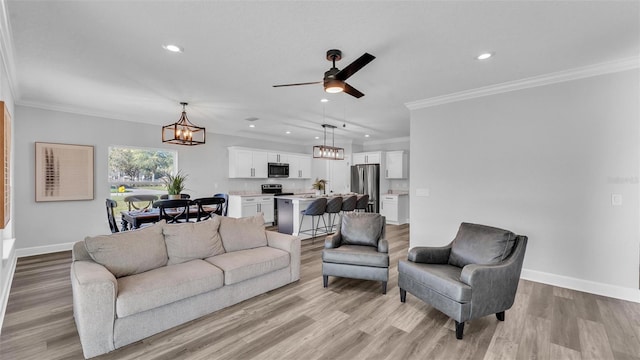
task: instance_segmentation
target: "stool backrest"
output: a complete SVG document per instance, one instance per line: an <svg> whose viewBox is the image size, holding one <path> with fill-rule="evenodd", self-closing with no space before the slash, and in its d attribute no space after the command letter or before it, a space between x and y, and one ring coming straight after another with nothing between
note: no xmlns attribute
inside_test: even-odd
<svg viewBox="0 0 640 360"><path fill-rule="evenodd" d="M312 202L304 211L304 215L321 215L325 213L327 204L327 199L325 198L318 198Z"/></svg>
<svg viewBox="0 0 640 360"><path fill-rule="evenodd" d="M352 195L343 199L342 206L342 211L353 211L356 207L357 200L357 196L356 195Z"/></svg>
<svg viewBox="0 0 640 360"><path fill-rule="evenodd" d="M368 206L369 199L369 195L367 194L365 194L358 197L357 198L356 209L362 209L366 210Z"/></svg>

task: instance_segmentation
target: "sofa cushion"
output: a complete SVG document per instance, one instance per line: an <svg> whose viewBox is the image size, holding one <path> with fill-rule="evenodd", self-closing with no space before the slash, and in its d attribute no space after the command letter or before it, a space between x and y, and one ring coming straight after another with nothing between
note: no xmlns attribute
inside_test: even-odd
<svg viewBox="0 0 640 360"><path fill-rule="evenodd" d="M462 268L446 264L432 264L416 263L404 260L400 260L398 264L398 272L411 278L415 281L432 290L448 298L460 303L467 303L471 301L472 293L472 288L468 285L460 281L460 277Z"/></svg>
<svg viewBox="0 0 640 360"><path fill-rule="evenodd" d="M166 224L163 229L168 255L168 265L177 264L196 259L202 259L221 254L225 252L222 243L220 235L218 231L220 224L220 216L216 216L208 220L192 223Z"/></svg>
<svg viewBox="0 0 640 360"><path fill-rule="evenodd" d="M224 248L226 252L230 252L266 246L267 242L264 225L264 218L261 213L255 216L242 218L221 217L221 222L219 230Z"/></svg>
<svg viewBox="0 0 640 360"><path fill-rule="evenodd" d="M288 252L266 246L257 248L231 252L205 259L207 261L224 271L224 282L226 286L259 276L281 269L286 268L290 263L290 256Z"/></svg>
<svg viewBox="0 0 640 360"><path fill-rule="evenodd" d="M376 248L370 246L354 245L343 245L339 247L328 249L323 249L322 256L323 262L331 263L348 264L373 267L389 267L389 257L387 253L379 253Z"/></svg>
<svg viewBox="0 0 640 360"><path fill-rule="evenodd" d="M118 279L118 295L116 301L116 315L120 318L162 306L177 301L219 288L223 286L223 272L219 269L204 260L193 260L188 262L162 267L140 274L123 277Z"/></svg>
<svg viewBox="0 0 640 360"><path fill-rule="evenodd" d="M342 216L340 231L342 240L341 239L342 244L351 245L361 245L377 247L381 235L383 223L382 221L383 217L379 214L367 213L347 213Z"/></svg>
<svg viewBox="0 0 640 360"><path fill-rule="evenodd" d="M499 263L509 256L515 243L516 235L510 231L483 225L467 223L462 223L454 240L453 239L449 260L449 264L460 267L463 267L469 264L474 264L487 265Z"/></svg>
<svg viewBox="0 0 640 360"><path fill-rule="evenodd" d="M164 220L153 225L140 229L107 235L103 235L85 238L85 246L89 254L94 261L104 266L117 278L125 276L137 274L166 265L168 258L163 233Z"/></svg>

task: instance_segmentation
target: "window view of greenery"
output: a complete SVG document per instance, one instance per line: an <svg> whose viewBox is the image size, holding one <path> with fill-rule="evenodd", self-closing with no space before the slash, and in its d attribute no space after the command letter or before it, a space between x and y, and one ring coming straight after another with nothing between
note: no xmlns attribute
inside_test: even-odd
<svg viewBox="0 0 640 360"><path fill-rule="evenodd" d="M108 173L111 190L111 198L119 204L115 210L117 215L121 210L127 210L128 207L123 198L131 195L146 194L154 194L158 196L168 193L162 179L167 175L175 173L177 156L177 152L166 150L133 148L123 147L110 147L109 150L108 167L109 165Z"/></svg>

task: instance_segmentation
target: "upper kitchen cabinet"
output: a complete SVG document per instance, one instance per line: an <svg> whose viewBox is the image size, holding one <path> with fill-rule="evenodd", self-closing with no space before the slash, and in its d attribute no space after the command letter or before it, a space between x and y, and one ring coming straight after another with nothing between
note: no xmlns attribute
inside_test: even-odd
<svg viewBox="0 0 640 360"><path fill-rule="evenodd" d="M290 163L290 159L289 161L290 156L289 154L273 152L270 152L267 154L268 158L268 162L271 163Z"/></svg>
<svg viewBox="0 0 640 360"><path fill-rule="evenodd" d="M402 150L397 151L390 151L386 152L386 161L385 178L390 179L404 179L408 177L408 166L407 153Z"/></svg>
<svg viewBox="0 0 640 360"><path fill-rule="evenodd" d="M383 152L365 152L361 153L352 153L352 162L354 165L361 164L381 164Z"/></svg>
<svg viewBox="0 0 640 360"><path fill-rule="evenodd" d="M268 178L267 170L268 172L268 153L261 151L255 151L250 149L246 149L231 147L229 147L229 178Z"/></svg>
<svg viewBox="0 0 640 360"><path fill-rule="evenodd" d="M311 156L300 155L296 155L288 154L289 172L289 178L300 179L307 179L311 178L311 168L312 160Z"/></svg>

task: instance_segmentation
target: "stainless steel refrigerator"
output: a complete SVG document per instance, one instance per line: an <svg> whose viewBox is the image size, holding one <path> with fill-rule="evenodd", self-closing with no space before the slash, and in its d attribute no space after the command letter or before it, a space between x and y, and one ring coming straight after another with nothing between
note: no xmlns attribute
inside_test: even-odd
<svg viewBox="0 0 640 360"><path fill-rule="evenodd" d="M380 181L380 164L361 164L357 165L351 166L351 191L360 194L369 194L369 202L373 202L373 208L377 214L379 211Z"/></svg>

